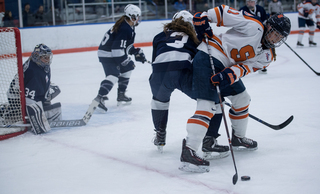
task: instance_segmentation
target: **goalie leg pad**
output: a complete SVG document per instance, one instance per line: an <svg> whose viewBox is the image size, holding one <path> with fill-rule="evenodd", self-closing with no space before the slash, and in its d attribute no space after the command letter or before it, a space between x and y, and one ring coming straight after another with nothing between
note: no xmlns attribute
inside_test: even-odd
<svg viewBox="0 0 320 194"><path fill-rule="evenodd" d="M43 109L45 113L45 115L48 121L50 122L54 121L58 121L62 119L61 103L59 102L48 106L44 106Z"/></svg>
<svg viewBox="0 0 320 194"><path fill-rule="evenodd" d="M44 113L43 107L42 106L42 102L36 102L36 103L28 105L26 107L30 122L32 126L31 130L36 134L46 133L47 132L51 130L49 123Z"/></svg>

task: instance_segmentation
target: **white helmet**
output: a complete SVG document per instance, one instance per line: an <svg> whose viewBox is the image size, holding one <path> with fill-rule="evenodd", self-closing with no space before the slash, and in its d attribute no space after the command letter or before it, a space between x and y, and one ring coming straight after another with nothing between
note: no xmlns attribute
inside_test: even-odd
<svg viewBox="0 0 320 194"><path fill-rule="evenodd" d="M128 4L124 9L125 15L130 18L130 19L134 24L134 26L137 26L140 22L141 11L139 7L135 5L131 4Z"/></svg>
<svg viewBox="0 0 320 194"><path fill-rule="evenodd" d="M183 17L183 20L186 22L188 22L193 25L193 16L189 11L183 10L181 11L180 11L174 14L173 19L172 17L172 21L181 17Z"/></svg>

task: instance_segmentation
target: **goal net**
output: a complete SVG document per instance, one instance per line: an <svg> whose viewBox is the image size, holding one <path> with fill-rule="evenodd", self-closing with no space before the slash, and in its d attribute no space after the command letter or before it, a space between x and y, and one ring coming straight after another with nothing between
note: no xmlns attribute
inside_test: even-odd
<svg viewBox="0 0 320 194"><path fill-rule="evenodd" d="M26 116L25 105L24 89L23 80L23 70L21 45L20 32L18 28L0 28L0 140L6 139L12 137L19 135L27 131L27 128L6 128L13 124L21 124L25 123L25 114ZM8 98L8 92L10 85L13 79L18 88L14 88L20 92L20 96L13 98Z"/></svg>

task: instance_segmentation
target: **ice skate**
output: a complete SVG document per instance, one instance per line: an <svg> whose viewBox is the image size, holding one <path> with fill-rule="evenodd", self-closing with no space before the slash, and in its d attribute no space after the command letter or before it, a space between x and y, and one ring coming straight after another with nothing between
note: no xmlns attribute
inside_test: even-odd
<svg viewBox="0 0 320 194"><path fill-rule="evenodd" d="M210 171L209 164L210 166L210 162L203 159L198 156L195 151L186 146L186 141L187 140L183 139L182 151L181 155L180 160L182 163L180 167L179 166L179 170L187 172L192 172L201 173L208 172Z"/></svg>
<svg viewBox="0 0 320 194"><path fill-rule="evenodd" d="M304 45L300 42L298 40L297 45L299 47L303 47Z"/></svg>
<svg viewBox="0 0 320 194"><path fill-rule="evenodd" d="M105 105L105 102L103 101L108 100L108 97L106 96L98 95L94 100L98 102L99 102L98 107L101 111L106 112L108 111L108 109Z"/></svg>
<svg viewBox="0 0 320 194"><path fill-rule="evenodd" d="M245 137L241 138L238 137L234 135L234 132L232 135L232 139L231 141L233 150L239 151L243 151L247 150L249 151L253 151L258 149L257 144L257 142L251 139Z"/></svg>
<svg viewBox="0 0 320 194"><path fill-rule="evenodd" d="M309 40L309 46L317 46L317 43L313 42L314 41Z"/></svg>
<svg viewBox="0 0 320 194"><path fill-rule="evenodd" d="M258 73L263 74L267 74L267 70L268 69L264 68L258 71L260 72Z"/></svg>
<svg viewBox="0 0 320 194"><path fill-rule="evenodd" d="M155 146L157 146L159 152L162 153L163 153L163 147L165 146L166 142L166 131L164 130L155 130L156 132L155 138L154 138L153 142Z"/></svg>
<svg viewBox="0 0 320 194"><path fill-rule="evenodd" d="M229 146L227 146L219 145L217 141L214 137L208 136L206 136L203 140L202 151L204 152L203 156L205 160L217 159L227 157L229 154Z"/></svg>
<svg viewBox="0 0 320 194"><path fill-rule="evenodd" d="M125 92L119 91L118 90L118 94L117 101L118 101L117 106L126 105L130 105L132 100L132 99L131 97L127 97L125 94Z"/></svg>

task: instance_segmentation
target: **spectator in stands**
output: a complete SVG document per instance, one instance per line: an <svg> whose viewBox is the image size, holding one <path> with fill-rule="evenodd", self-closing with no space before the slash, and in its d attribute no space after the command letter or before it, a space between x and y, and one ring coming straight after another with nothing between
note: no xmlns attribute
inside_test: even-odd
<svg viewBox="0 0 320 194"><path fill-rule="evenodd" d="M22 12L23 16L23 25L24 27L32 25L33 21L31 18L32 18L32 14L30 12L30 4L28 3L26 3L24 7L23 14Z"/></svg>
<svg viewBox="0 0 320 194"><path fill-rule="evenodd" d="M46 13L45 13L44 17L44 21L48 22L49 25L53 25L53 17L52 12L54 11L55 19L55 25L59 25L62 24L62 20L61 18L58 10L54 10L53 8L54 7L50 7L50 10Z"/></svg>
<svg viewBox="0 0 320 194"><path fill-rule="evenodd" d="M186 5L184 1L185 0L179 0L175 2L173 7L175 7L173 8L177 11L186 10Z"/></svg>
<svg viewBox="0 0 320 194"><path fill-rule="evenodd" d="M265 10L262 6L256 4L256 0L246 0L246 6L241 7L240 10L240 11L242 10L246 11L251 14L259 17L262 22L265 22L263 21L267 20L268 16Z"/></svg>
<svg viewBox="0 0 320 194"><path fill-rule="evenodd" d="M14 22L12 15L12 12L10 10L6 10L8 11L5 11L5 14L3 18L3 25L4 23L3 27L15 27Z"/></svg>
<svg viewBox="0 0 320 194"><path fill-rule="evenodd" d="M283 7L281 2L277 0L274 0L270 1L270 2L268 6L268 10L270 15L271 16L277 13L283 13Z"/></svg>
<svg viewBox="0 0 320 194"><path fill-rule="evenodd" d="M44 9L43 5L40 5L38 9L35 13L34 15L35 21L35 25L48 25L47 21L45 20L44 13Z"/></svg>

